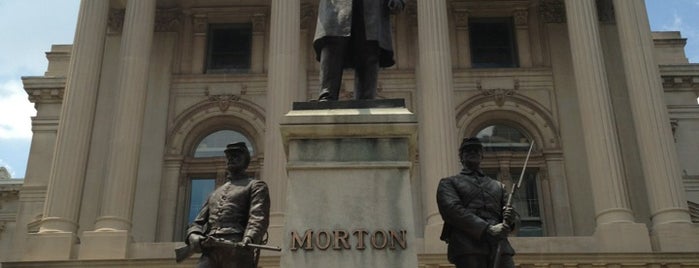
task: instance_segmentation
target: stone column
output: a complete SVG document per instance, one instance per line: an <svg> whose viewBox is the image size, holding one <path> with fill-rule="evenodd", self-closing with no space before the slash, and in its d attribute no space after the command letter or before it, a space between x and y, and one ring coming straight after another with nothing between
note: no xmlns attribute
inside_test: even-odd
<svg viewBox="0 0 699 268"><path fill-rule="evenodd" d="M699 240L699 229L692 228L684 191L678 156L671 131L671 126L664 100L663 88L658 67L653 54L654 47L644 1L624 1L614 0L615 12L624 62L624 66L641 158L652 218L653 229L652 234L654 246L663 251L699 251L699 243L693 243Z"/></svg>
<svg viewBox="0 0 699 268"><path fill-rule="evenodd" d="M96 0L94 1L82 1L71 55L66 87L57 135L54 157L49 179L46 199L43 211L43 217L39 233L30 237L29 246L24 259L67 259L71 257L73 245L76 241L77 222L85 177L85 173L96 105L100 73L102 63L109 10L109 0Z"/></svg>
<svg viewBox="0 0 699 268"><path fill-rule="evenodd" d="M290 109L293 98L297 95L300 55L299 47L300 25L300 0L273 0L271 10L269 70L268 79L266 114L265 150L262 177L269 184L271 201L270 244L280 244L281 242L284 219L287 174L286 169L286 157L279 127L280 120Z"/></svg>
<svg viewBox="0 0 699 268"><path fill-rule="evenodd" d="M568 18L568 32L570 40L574 72L582 118L583 134L588 157L588 163L597 223L595 235L598 239L600 249L604 251L650 251L650 243L645 225L635 223L629 203L627 190L624 184L624 175L617 132L615 128L612 106L600 40L598 19L594 0L566 0L565 5Z"/></svg>
<svg viewBox="0 0 699 268"><path fill-rule="evenodd" d="M135 189L141 145L148 82L149 66L154 30L156 7L156 0L132 0L127 3L126 11L121 41L121 47L116 88L117 92L116 104L114 114L114 128L108 156L100 215L95 221L95 232L85 232L83 236L80 257L89 259L98 258L125 258L128 251Z"/></svg>
<svg viewBox="0 0 699 268"><path fill-rule="evenodd" d="M423 183L423 207L426 225L424 235L425 249L429 251L444 252L444 243L439 238L443 223L436 204L435 196L439 179L456 174L460 170L458 159L458 146L453 99L452 68L448 26L446 0L418 0L417 4L419 49L419 76L421 88L418 89L420 122L419 154L421 175Z"/></svg>

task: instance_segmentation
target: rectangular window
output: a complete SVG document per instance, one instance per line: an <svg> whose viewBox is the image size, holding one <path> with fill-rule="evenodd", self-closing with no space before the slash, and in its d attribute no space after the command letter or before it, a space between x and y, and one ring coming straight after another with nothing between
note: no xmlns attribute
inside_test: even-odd
<svg viewBox="0 0 699 268"><path fill-rule="evenodd" d="M473 18L469 19L470 48L471 50L472 66L475 68L514 68L519 66L515 38L513 18Z"/></svg>
<svg viewBox="0 0 699 268"><path fill-rule="evenodd" d="M188 219L186 224L191 223L196 217L209 195L215 188L215 179L211 178L191 178L190 183L190 196L188 204Z"/></svg>
<svg viewBox="0 0 699 268"><path fill-rule="evenodd" d="M252 25L249 23L241 24L213 24L209 25L208 40L207 65L207 73L241 73L249 71L251 64L252 38Z"/></svg>

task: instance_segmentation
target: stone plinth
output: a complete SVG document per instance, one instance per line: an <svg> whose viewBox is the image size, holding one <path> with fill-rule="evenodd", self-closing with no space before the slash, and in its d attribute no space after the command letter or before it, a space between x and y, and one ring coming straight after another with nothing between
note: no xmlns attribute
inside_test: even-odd
<svg viewBox="0 0 699 268"><path fill-rule="evenodd" d="M417 126L415 116L403 107L393 108L353 108L306 110L294 110L285 115L280 126L287 156L288 185L286 204L283 253L281 263L282 267L417 267L417 246L415 236L411 180L412 164L415 156Z"/></svg>

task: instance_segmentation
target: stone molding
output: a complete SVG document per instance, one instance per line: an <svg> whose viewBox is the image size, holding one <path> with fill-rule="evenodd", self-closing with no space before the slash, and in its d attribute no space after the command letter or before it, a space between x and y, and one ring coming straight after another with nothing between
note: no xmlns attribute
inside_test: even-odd
<svg viewBox="0 0 699 268"><path fill-rule="evenodd" d="M664 89L684 89L682 88L688 89L699 90L699 76L693 75L687 75L683 76L662 76L662 81Z"/></svg>
<svg viewBox="0 0 699 268"><path fill-rule="evenodd" d="M227 118L228 123L233 123L245 129L245 133L255 145L256 151L260 153L264 152L264 145L261 141L265 128L265 121L264 110L256 104L230 93L229 94L209 95L215 97L210 97L190 107L175 118L174 122L169 130L166 145L166 153L169 155L183 155L187 154L187 149L192 146L194 136L201 135L202 129L202 124L209 120L215 120L218 118ZM228 107L224 109L221 108L222 102L228 102Z"/></svg>
<svg viewBox="0 0 699 268"><path fill-rule="evenodd" d="M473 133L479 128L482 127L489 122L502 121L514 122L528 132L542 150L555 150L561 148L559 133L551 115L547 113L543 107L537 106L536 102L520 95L514 95L506 99L502 106L498 105L494 99L488 96L478 95L465 102L456 108L457 114L456 119L460 137L464 137Z"/></svg>
<svg viewBox="0 0 699 268"><path fill-rule="evenodd" d="M45 103L58 103L62 102L66 84L66 77L22 77L25 91L27 92L29 101L36 104Z"/></svg>

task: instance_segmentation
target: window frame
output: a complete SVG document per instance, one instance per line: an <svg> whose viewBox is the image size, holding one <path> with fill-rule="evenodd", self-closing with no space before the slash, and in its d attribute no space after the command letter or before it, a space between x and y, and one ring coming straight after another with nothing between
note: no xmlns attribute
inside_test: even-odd
<svg viewBox="0 0 699 268"><path fill-rule="evenodd" d="M252 71L253 42L253 24L250 22L243 22L239 23L209 23L207 30L206 47L205 70L206 74L227 73L248 73ZM214 42L217 36L217 31L232 30L230 29L247 30L249 47L247 49L246 62L244 67L240 68L230 68L226 67L220 68L212 66L214 62L213 58L215 57Z"/></svg>
<svg viewBox="0 0 699 268"><path fill-rule="evenodd" d="M514 19L511 15L504 17L468 17L469 41L469 49L471 57L471 64L472 68L484 69L497 68L520 68L519 55L519 48L517 42L516 29ZM474 35L474 24L501 24L506 26L507 36L509 42L507 48L510 58L508 63L497 63L477 62L479 53L475 50L486 46L477 46L475 45L479 38Z"/></svg>

